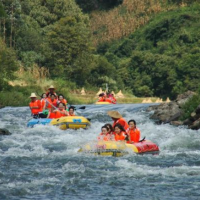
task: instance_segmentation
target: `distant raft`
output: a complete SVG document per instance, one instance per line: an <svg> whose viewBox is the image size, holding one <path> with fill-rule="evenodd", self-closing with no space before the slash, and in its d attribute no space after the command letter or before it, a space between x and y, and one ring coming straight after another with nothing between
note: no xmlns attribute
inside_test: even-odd
<svg viewBox="0 0 200 200"><path fill-rule="evenodd" d="M27 126L29 127L33 127L38 124L47 125L47 124L57 126L61 129L63 130L70 129L77 129L82 128L84 129L90 126L90 121L86 118L82 116L65 116L67 117L63 117L56 119L47 119L49 118L43 119L32 119L28 122Z"/></svg>
<svg viewBox="0 0 200 200"><path fill-rule="evenodd" d="M105 101L103 102L97 102L94 104L112 104L112 103Z"/></svg>
<svg viewBox="0 0 200 200"><path fill-rule="evenodd" d="M80 149L79 150L78 152L90 153L95 155L108 156L122 156L126 154L131 153L141 154L148 153L157 154L159 151L159 147L154 143L148 140L145 140L140 142L132 144L129 144L123 141L104 141L92 142L85 145Z"/></svg>

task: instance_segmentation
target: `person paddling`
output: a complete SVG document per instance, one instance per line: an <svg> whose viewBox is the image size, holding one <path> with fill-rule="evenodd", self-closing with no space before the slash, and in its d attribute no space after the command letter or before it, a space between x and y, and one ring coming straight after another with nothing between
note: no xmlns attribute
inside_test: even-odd
<svg viewBox="0 0 200 200"><path fill-rule="evenodd" d="M51 110L51 112L49 112L48 118L58 118L68 116L69 114L65 109L65 104L61 103L60 104L59 102L58 109Z"/></svg>
<svg viewBox="0 0 200 200"><path fill-rule="evenodd" d="M129 120L128 125L129 123L129 128L127 129L127 133L129 137L129 141L126 142L129 143L139 142L140 138L140 131L136 126L136 121L132 119L133 120Z"/></svg>
<svg viewBox="0 0 200 200"><path fill-rule="evenodd" d="M50 96L51 97L47 99L46 102L46 107L49 111L53 109L52 108L58 107L57 106L57 102L58 102L56 98L55 94L51 94Z"/></svg>
<svg viewBox="0 0 200 200"><path fill-rule="evenodd" d="M111 117L114 122L113 123L113 128L117 123L120 124L121 124L125 131L126 130L129 128L128 124L124 118L122 118L122 116L118 111L112 110L114 111L108 111L107 114Z"/></svg>
<svg viewBox="0 0 200 200"><path fill-rule="evenodd" d="M41 104L40 100L37 100L37 97L35 93L31 93L30 99L31 97L31 102L29 103L29 107L30 107L33 118L38 118L39 112L43 111L42 110Z"/></svg>

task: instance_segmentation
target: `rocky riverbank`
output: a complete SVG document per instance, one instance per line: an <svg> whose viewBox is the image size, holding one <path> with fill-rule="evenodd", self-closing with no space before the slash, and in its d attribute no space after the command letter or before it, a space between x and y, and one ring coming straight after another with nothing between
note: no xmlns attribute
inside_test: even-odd
<svg viewBox="0 0 200 200"><path fill-rule="evenodd" d="M180 121L181 116L185 113L184 112L182 108L185 103L192 97L196 94L195 93L191 91L188 91L178 96L176 100L168 103L159 104L159 105L150 106L147 110L148 111L154 111L153 115L150 118L155 120L157 124L165 123L169 123L172 125L178 126L180 125L184 125L188 126L188 128L195 130L199 129L200 127L200 103L199 101L199 106L192 112L189 118L183 121Z"/></svg>

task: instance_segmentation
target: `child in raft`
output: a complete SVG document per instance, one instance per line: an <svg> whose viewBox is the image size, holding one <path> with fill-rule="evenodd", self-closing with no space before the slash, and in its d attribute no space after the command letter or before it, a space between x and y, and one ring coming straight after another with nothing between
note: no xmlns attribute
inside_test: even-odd
<svg viewBox="0 0 200 200"><path fill-rule="evenodd" d="M133 120L129 120L128 122L129 128L127 129L127 133L129 137L129 140L126 142L129 143L139 142L140 138L140 131L136 126L136 121L132 119Z"/></svg>
<svg viewBox="0 0 200 200"><path fill-rule="evenodd" d="M114 127L115 136L115 140L118 141L128 141L128 139L129 141L128 136L125 130L121 124L117 123Z"/></svg>
<svg viewBox="0 0 200 200"><path fill-rule="evenodd" d="M107 141L114 140L114 135L113 134L109 132L109 128L105 125L103 127L102 125L101 131L103 131L99 134L98 139L98 140L102 140Z"/></svg>

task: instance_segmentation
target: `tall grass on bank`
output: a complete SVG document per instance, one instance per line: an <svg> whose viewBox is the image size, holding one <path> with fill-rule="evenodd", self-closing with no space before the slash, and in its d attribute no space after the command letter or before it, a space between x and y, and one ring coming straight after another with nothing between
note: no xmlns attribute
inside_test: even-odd
<svg viewBox="0 0 200 200"><path fill-rule="evenodd" d="M93 39L95 45L105 42L115 40L129 35L135 31L135 30L144 25L157 13L161 12L175 9L181 6L186 6L182 0L183 3L178 5L174 3L175 4L170 4L168 0L123 0L123 4L113 9L108 12L102 11L95 11L91 13L91 30L94 36Z"/></svg>

